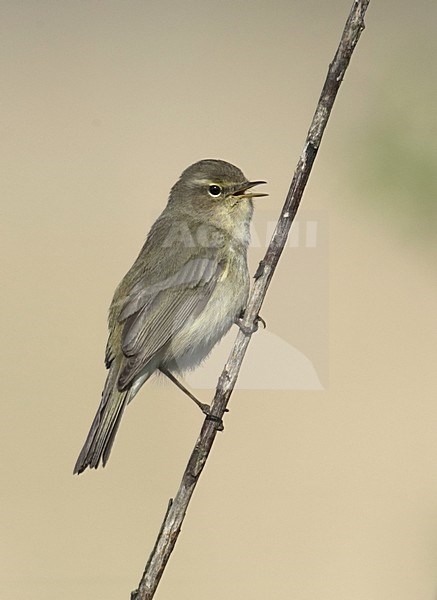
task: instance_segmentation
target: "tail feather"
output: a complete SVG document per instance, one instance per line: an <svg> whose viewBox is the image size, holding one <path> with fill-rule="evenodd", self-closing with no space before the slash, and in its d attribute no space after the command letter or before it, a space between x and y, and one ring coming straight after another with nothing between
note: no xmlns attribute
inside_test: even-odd
<svg viewBox="0 0 437 600"><path fill-rule="evenodd" d="M109 372L103 392L101 402L92 424L84 445L80 453L74 468L73 472L79 474L87 468L97 468L102 459L103 467L107 462L122 415L129 400L130 393L129 390L119 391L116 384L118 372L114 365Z"/></svg>
<svg viewBox="0 0 437 600"><path fill-rule="evenodd" d="M126 396L114 420L111 428L108 432L108 435L103 448L102 457L102 466L105 466L111 452L114 441L124 410L126 406L130 399Z"/></svg>

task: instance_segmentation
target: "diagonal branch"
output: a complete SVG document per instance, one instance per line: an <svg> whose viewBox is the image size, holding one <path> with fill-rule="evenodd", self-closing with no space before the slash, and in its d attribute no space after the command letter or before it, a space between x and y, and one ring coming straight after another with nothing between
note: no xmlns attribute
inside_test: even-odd
<svg viewBox="0 0 437 600"><path fill-rule="evenodd" d="M335 57L330 65L317 107L281 213L268 249L255 274L255 281L249 299L242 324L245 331L250 331L256 321L273 274L286 242L290 228L296 214L339 88L355 47L364 28L364 16L370 0L355 0L345 26ZM131 595L131 600L149 600L153 598L161 577L177 539L191 497L209 454L218 429L217 424L206 417L190 458L174 501L170 503L153 550L149 558L138 588ZM222 418L234 387L251 335L240 330L228 360L220 377L211 408L212 415Z"/></svg>

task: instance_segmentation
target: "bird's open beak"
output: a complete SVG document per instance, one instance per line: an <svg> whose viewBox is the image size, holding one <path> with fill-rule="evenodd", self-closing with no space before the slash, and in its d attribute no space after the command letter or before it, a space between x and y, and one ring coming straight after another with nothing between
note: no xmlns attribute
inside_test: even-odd
<svg viewBox="0 0 437 600"><path fill-rule="evenodd" d="M238 198L238 199L247 198L262 197L269 195L265 193L247 192L247 191L257 185L268 183L264 181L251 181L253 182L248 181L241 186L236 189L232 194L232 196Z"/></svg>

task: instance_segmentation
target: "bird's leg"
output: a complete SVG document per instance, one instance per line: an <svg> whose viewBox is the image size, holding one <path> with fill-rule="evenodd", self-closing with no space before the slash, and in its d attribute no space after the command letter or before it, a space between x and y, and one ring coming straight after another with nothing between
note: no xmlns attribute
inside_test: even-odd
<svg viewBox="0 0 437 600"><path fill-rule="evenodd" d="M207 419L215 422L219 424L217 429L222 430L223 428L223 423L221 418L211 414L209 405L201 402L168 370L164 367L160 367L159 370L167 377L197 405L206 416Z"/></svg>
<svg viewBox="0 0 437 600"><path fill-rule="evenodd" d="M210 411L210 406L199 401L182 383L178 381L174 375L169 371L163 367L160 367L160 371L167 377L182 391L192 400L193 400L205 415L208 415Z"/></svg>
<svg viewBox="0 0 437 600"><path fill-rule="evenodd" d="M244 316L244 310L242 310L239 316L235 320L235 322L244 334L249 335L255 333L258 329L258 323L262 323L264 330L266 327L266 322L262 317L258 315L251 326L247 326L243 324Z"/></svg>

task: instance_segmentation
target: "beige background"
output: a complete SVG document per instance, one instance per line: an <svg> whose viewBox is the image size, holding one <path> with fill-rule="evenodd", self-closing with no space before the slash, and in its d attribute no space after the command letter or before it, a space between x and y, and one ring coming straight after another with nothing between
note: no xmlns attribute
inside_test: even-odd
<svg viewBox="0 0 437 600"><path fill-rule="evenodd" d="M19 600L126 600L136 585L162 519L168 498L173 495L201 424L201 415L171 387L148 383L126 414L108 468L73 478L71 471L98 403L105 373L102 360L106 339L106 311L116 284L135 258L153 218L164 205L170 187L185 166L203 157L220 157L239 165L249 177L269 180L268 209L258 205L255 224L265 210L279 211L351 0L288 2L6 1L1 2L2 293L1 550L0 598ZM434 0L372 0L366 27L343 85L303 201L303 210L321 214L321 230L329 222L328 259L322 268L307 269L304 252L284 255L262 311L269 331L308 353L325 373L324 390L238 390L192 502L183 530L158 592L157 599L432 600L437 599L437 519L436 218L436 5ZM315 319L325 326L323 311L329 316L329 332L309 341ZM252 342L259 357L268 346L260 332ZM265 351L266 377L276 358ZM251 251L252 270L263 249Z"/></svg>

